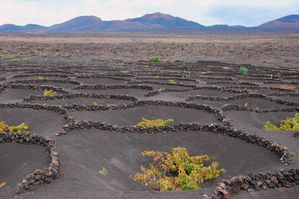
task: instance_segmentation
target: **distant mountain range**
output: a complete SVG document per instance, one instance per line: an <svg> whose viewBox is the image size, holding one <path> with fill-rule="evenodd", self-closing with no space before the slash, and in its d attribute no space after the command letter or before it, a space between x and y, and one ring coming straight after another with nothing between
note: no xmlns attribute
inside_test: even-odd
<svg viewBox="0 0 299 199"><path fill-rule="evenodd" d="M158 32L167 31L190 31L213 30L221 31L222 30L255 30L278 31L299 31L299 15L291 15L275 20L268 22L256 27L234 26L224 25L204 26L198 23L169 15L161 13L154 13L152 14L147 14L141 17L123 20L117 20L105 21L95 16L83 16L77 17L65 22L48 27L33 24L29 24L25 26L19 26L12 24L7 24L0 26L0 33L73 33L116 32L145 32L154 31Z"/></svg>

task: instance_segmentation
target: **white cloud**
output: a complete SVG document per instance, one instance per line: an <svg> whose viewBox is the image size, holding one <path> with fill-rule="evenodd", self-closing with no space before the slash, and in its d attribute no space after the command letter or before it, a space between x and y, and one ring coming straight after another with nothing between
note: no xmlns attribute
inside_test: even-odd
<svg viewBox="0 0 299 199"><path fill-rule="evenodd" d="M159 11L199 22L206 25L221 23L248 25L256 25L265 21L286 15L299 13L299 0L286 0L282 1L274 0L188 0L101 0L14 0L0 0L0 24L9 23L13 23L23 25L29 23L35 23L45 25L50 25L62 22L76 16L85 15L95 15L105 20L119 19L123 19L135 17L145 14Z"/></svg>

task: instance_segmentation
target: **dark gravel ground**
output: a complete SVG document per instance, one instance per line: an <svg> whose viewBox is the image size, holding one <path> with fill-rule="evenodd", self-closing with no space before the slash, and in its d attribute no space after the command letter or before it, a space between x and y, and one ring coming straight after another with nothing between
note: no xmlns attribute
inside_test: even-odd
<svg viewBox="0 0 299 199"><path fill-rule="evenodd" d="M61 164L61 175L49 184L45 184L32 191L28 191L20 195L15 195L15 187L28 174L37 169L41 169L48 165L48 151L37 145L6 143L0 143L0 181L4 181L8 184L0 190L0 199L20 198L24 199L83 198L93 199L100 198L126 198L130 199L141 198L181 198L200 198L205 194L211 194L221 180L240 175L248 175L252 173L274 172L284 168L299 168L299 149L298 138L294 137L294 132L265 132L262 126L269 120L276 124L281 120L294 115L299 109L297 97L299 90L299 69L294 69L298 63L298 44L296 35L283 37L279 35L274 36L254 35L246 38L239 36L233 39L228 36L217 36L217 41L212 38L181 37L173 38L132 38L94 37L76 36L72 37L60 36L43 37L21 36L6 36L0 35L0 120L12 124L28 123L33 134L49 137L55 141ZM77 93L104 95L127 95L137 97L138 100L153 100L190 103L186 100L189 96L218 97L230 97L245 93L259 93L265 96L292 102L292 106L282 105L263 98L247 98L217 102L209 100L195 100L190 102L211 105L231 120L232 128L242 130L251 135L255 135L287 147L291 156L292 163L288 165L282 164L277 154L257 145L213 131L194 131L180 130L176 132L150 133L124 133L92 129L73 130L64 135L56 136L61 130L77 121L96 121L119 125L133 126L141 121L142 117L148 119L173 118L176 123L218 124L223 125L214 114L207 111L176 106L152 105L137 106L128 108L90 111L66 110L60 105L89 105L94 101L89 98L81 97L69 99L52 99L23 101L31 95L43 95L43 85L49 85L53 89L66 89L58 95ZM137 171L140 165L146 163L138 154L144 150L168 150L178 146L187 147L191 154L208 153L226 169L227 173L217 180L205 183L199 190L182 192L162 192L154 191L130 179L129 175ZM233 198L296 198L298 191L298 185L288 189L280 188L237 193ZM209 59L231 62L256 64L257 66L244 65L250 69L248 74L239 74L239 65L217 62L195 61ZM222 112L222 105L227 104L244 106L246 101L253 110L258 107L260 112L234 108ZM166 62L154 65L144 60L154 55L161 55ZM126 104L132 101L120 99L99 100L99 103ZM187 77L193 81L182 81L182 85L169 85L168 80ZM41 76L46 77L48 82L43 83L39 82L27 83L25 80L37 80ZM17 90L9 85L16 80L24 80ZM278 85L292 85L293 90L274 89ZM32 108L8 108L6 104L16 107L16 102ZM97 172L104 167L108 170L108 174L103 176ZM65 81L81 81L81 85L60 82ZM38 103L46 104L41 107L55 110L36 109ZM289 112L276 109L291 108ZM167 62L178 59L184 62ZM209 87L197 90L194 87ZM91 78L80 78L80 76L90 76ZM77 85L85 88L74 89ZM60 83L51 82L59 79ZM40 88L32 90L27 87ZM50 108L50 104L58 105Z"/></svg>

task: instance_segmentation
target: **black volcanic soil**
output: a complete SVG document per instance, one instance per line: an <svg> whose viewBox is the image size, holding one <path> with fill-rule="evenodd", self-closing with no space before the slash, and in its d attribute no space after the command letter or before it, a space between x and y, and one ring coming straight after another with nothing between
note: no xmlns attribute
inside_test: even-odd
<svg viewBox="0 0 299 199"><path fill-rule="evenodd" d="M0 165L0 180L6 183L3 189L0 190L0 198L13 198L15 193L16 185L17 187L17 182L21 182L23 178L25 178L28 173L31 173L37 169L41 169L45 167L49 164L49 160L47 157L46 149L47 148L35 145L19 144L5 143L0 145L0 149L1 153L0 160L1 164Z"/></svg>
<svg viewBox="0 0 299 199"><path fill-rule="evenodd" d="M23 101L23 98L28 97L31 95L43 95L43 91L34 90L26 89L14 89L8 88L6 89L0 93L0 103L14 103L18 102L19 103Z"/></svg>
<svg viewBox="0 0 299 199"><path fill-rule="evenodd" d="M280 188L267 190L259 192L246 193L242 193L237 195L232 198L234 199L255 199L266 198L285 199L297 199L298 197L299 188L297 185L296 187L286 188Z"/></svg>
<svg viewBox="0 0 299 199"><path fill-rule="evenodd" d="M298 139L295 139L293 135L294 132L282 131L267 131L263 129L263 127L267 121L271 121L272 124L279 125L279 120L285 119L289 117L294 117L295 112L289 112L291 113L283 112L277 112L259 113L247 111L243 111L239 112L235 111L229 111L225 113L232 119L232 125L239 129L245 130L249 133L261 136L267 138L285 146L291 151L297 153L299 152L299 148Z"/></svg>
<svg viewBox="0 0 299 199"><path fill-rule="evenodd" d="M263 130L263 125L269 120L277 125L280 120L294 115L298 111L299 75L299 40L297 34L241 33L221 33L175 34L120 34L112 33L108 35L0 35L0 105L7 108L0 108L0 121L4 121L12 125L27 122L33 134L49 137L56 142L62 172L51 184L44 184L36 189L20 195L15 195L15 188L22 178L36 169L41 169L48 164L48 154L43 147L11 143L0 143L0 181L6 181L11 189L5 190L0 189L0 199L20 198L25 199L62 199L67 198L82 199L114 198L135 199L139 198L154 199L185 199L202 198L203 194L211 194L221 180L240 175L256 174L269 171L275 172L285 168L299 168L299 150L298 139L293 132L280 131L270 132ZM121 125L134 125L141 121L143 117L147 119L174 119L176 123L190 123L205 124L215 127L212 123L223 125L217 118L215 114L202 110L161 105L148 105L112 110L84 111L65 109L60 105L83 105L90 106L94 99L81 97L64 100L46 100L30 101L22 100L32 95L43 95L43 91L22 89L29 84L27 80L37 80L45 77L45 82L31 83L35 86L48 85L66 89L66 94L79 93L103 95L127 95L137 97L138 100L153 100L205 104L212 106L231 119L231 129L242 130L249 134L258 136L281 145L289 150L292 163L288 165L283 164L277 154L255 144L248 143L240 139L227 136L217 131L204 131L179 130L172 132L154 133L128 132L124 133L91 129L87 127L79 130L74 130L56 137L63 127L68 128L78 121L92 121L105 122L116 126ZM192 155L206 153L221 164L228 172L220 178L202 185L199 190L182 192L160 192L152 190L130 179L129 175L137 171L140 165L146 162L138 154L144 150L163 150L167 151L176 146L186 146ZM299 194L298 185L288 189L284 188L242 192L232 197L239 198L261 198L265 199L280 198L295 198ZM229 97L242 93L258 93L277 99L283 99L293 103L294 107L284 105L260 98L247 97L239 100L220 101L200 100L188 101L188 96ZM250 108L259 108L258 111L221 110L223 103L242 106L247 102ZM126 104L132 101L111 99L95 101L100 104ZM164 63L150 63L146 60L152 56L161 56ZM67 120L58 112L43 109L54 109L50 104L59 105L55 108L66 111ZM291 85L295 88L290 91L276 88L280 85ZM10 88L9 84L21 80L20 89ZM248 74L240 74L239 69L242 65L249 69ZM16 103L23 103L33 108L16 108ZM98 171L104 167L109 171L104 177ZM172 79L182 84L171 85L168 81ZM290 112L282 112L281 108L291 108ZM70 81L78 81L73 84L65 83ZM8 60L9 56L16 56Z"/></svg>
<svg viewBox="0 0 299 199"><path fill-rule="evenodd" d="M278 103L263 99L255 98L251 97L247 97L245 98L233 100L219 101L213 101L198 99L191 100L191 102L194 102L200 104L207 104L213 107L218 108L226 104L234 104L244 106L248 105L247 106L248 108L257 109L265 109L263 110L272 109L282 109L287 108L290 106L280 104Z"/></svg>
<svg viewBox="0 0 299 199"><path fill-rule="evenodd" d="M0 121L5 121L7 124L12 125L18 125L22 123L27 123L29 126L31 132L35 134L40 135L51 137L60 132L61 128L63 127L66 122L63 118L63 116L58 113L52 111L44 110L36 110L28 108L0 108Z"/></svg>
<svg viewBox="0 0 299 199"><path fill-rule="evenodd" d="M73 90L73 92L84 93L92 94L105 95L128 95L138 97L143 97L144 95L145 94L149 92L149 90L143 89L124 88L123 88L119 89L95 89Z"/></svg>
<svg viewBox="0 0 299 199"><path fill-rule="evenodd" d="M123 84L127 81L123 80L115 79L108 78L105 78L101 77L102 78L77 78L76 80L84 84L113 84L111 85L116 84Z"/></svg>
<svg viewBox="0 0 299 199"><path fill-rule="evenodd" d="M89 121L93 121L106 122L115 125L123 126L124 125L135 125L141 121L142 121L142 118L153 120L154 119L174 119L174 123L189 123L196 122L202 124L220 123L214 114L203 110L198 110L194 109L177 107L161 106L153 106L150 105L146 106L142 106L134 107L126 109L115 110L101 111L80 111L72 112L71 116L75 118L76 120L81 121L85 120Z"/></svg>
<svg viewBox="0 0 299 199"><path fill-rule="evenodd" d="M240 140L219 134L210 132L180 132L153 134L127 134L95 130L76 130L65 136L61 137L57 140L61 157L64 161L63 168L63 174L56 182L41 188L35 194L27 193L24 198L55 198L59 199L66 198L105 198L176 198L197 198L200 194L201 190L195 191L188 191L175 194L170 192L157 192L131 180L129 176L139 170L139 166L147 162L138 155L141 151L154 149L156 150L169 151L173 147L177 146L188 147L190 154L210 154L215 161L221 162L221 166L225 168L228 172L222 177L226 177L253 172L278 168L282 166L278 158L275 154L255 145L246 143ZM108 174L103 176L97 172L104 167L108 170ZM213 187L217 185L217 181L206 183L205 187Z"/></svg>
<svg viewBox="0 0 299 199"><path fill-rule="evenodd" d="M133 102L129 100L111 99L100 99L89 97L75 97L77 98L61 99L42 100L34 100L29 102L32 103L42 104L53 105L82 105L91 106L95 103L98 105L102 105L106 106L110 104L120 105L121 104L125 105L126 104L132 103Z"/></svg>

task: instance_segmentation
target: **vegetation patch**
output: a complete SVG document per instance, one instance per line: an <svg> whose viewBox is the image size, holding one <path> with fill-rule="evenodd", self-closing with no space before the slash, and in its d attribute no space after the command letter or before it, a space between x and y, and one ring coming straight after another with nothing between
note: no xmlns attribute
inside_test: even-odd
<svg viewBox="0 0 299 199"><path fill-rule="evenodd" d="M9 125L3 121L1 121L0 124L0 134L7 133L13 134L17 133L21 133L25 135L29 135L32 133L29 131L29 127L28 124L24 123L23 123L19 125Z"/></svg>
<svg viewBox="0 0 299 199"><path fill-rule="evenodd" d="M48 78L42 76L38 76L37 79L40 80L47 80Z"/></svg>
<svg viewBox="0 0 299 199"><path fill-rule="evenodd" d="M45 89L44 92L44 97L51 97L55 96L56 93L52 90Z"/></svg>
<svg viewBox="0 0 299 199"><path fill-rule="evenodd" d="M247 102L246 103L245 101L244 106L247 110L249 107L249 103Z"/></svg>
<svg viewBox="0 0 299 199"><path fill-rule="evenodd" d="M244 67L240 67L239 70L240 73L243 74L247 74L248 72L248 68Z"/></svg>
<svg viewBox="0 0 299 199"><path fill-rule="evenodd" d="M280 124L281 125L277 126L273 124L269 121L268 120L264 126L264 129L268 131L298 131L299 129L299 115L297 112L294 117L286 118L288 119L282 120L281 119Z"/></svg>
<svg viewBox="0 0 299 199"><path fill-rule="evenodd" d="M95 101L93 101L92 104L92 106L96 107L100 107L100 104Z"/></svg>
<svg viewBox="0 0 299 199"><path fill-rule="evenodd" d="M142 121L137 124L136 125L136 126L143 127L163 127L168 125L169 124L174 122L174 119L168 119L164 120L162 119L150 120L143 118L142 117Z"/></svg>
<svg viewBox="0 0 299 199"><path fill-rule="evenodd" d="M161 63L162 59L160 57L156 56L153 56L149 58L149 62L154 63Z"/></svg>
<svg viewBox="0 0 299 199"><path fill-rule="evenodd" d="M174 80L168 80L168 83L174 85L176 85L178 83Z"/></svg>
<svg viewBox="0 0 299 199"><path fill-rule="evenodd" d="M150 157L152 161L147 169L144 165L140 167L141 172L134 174L131 178L153 189L163 191L172 191L193 190L197 189L200 185L207 181L215 179L225 172L224 168L218 169L219 163L217 162L207 163L212 159L207 155L190 156L186 148L178 147L177 148L173 148L171 153L156 151L145 151L140 154L144 157Z"/></svg>

